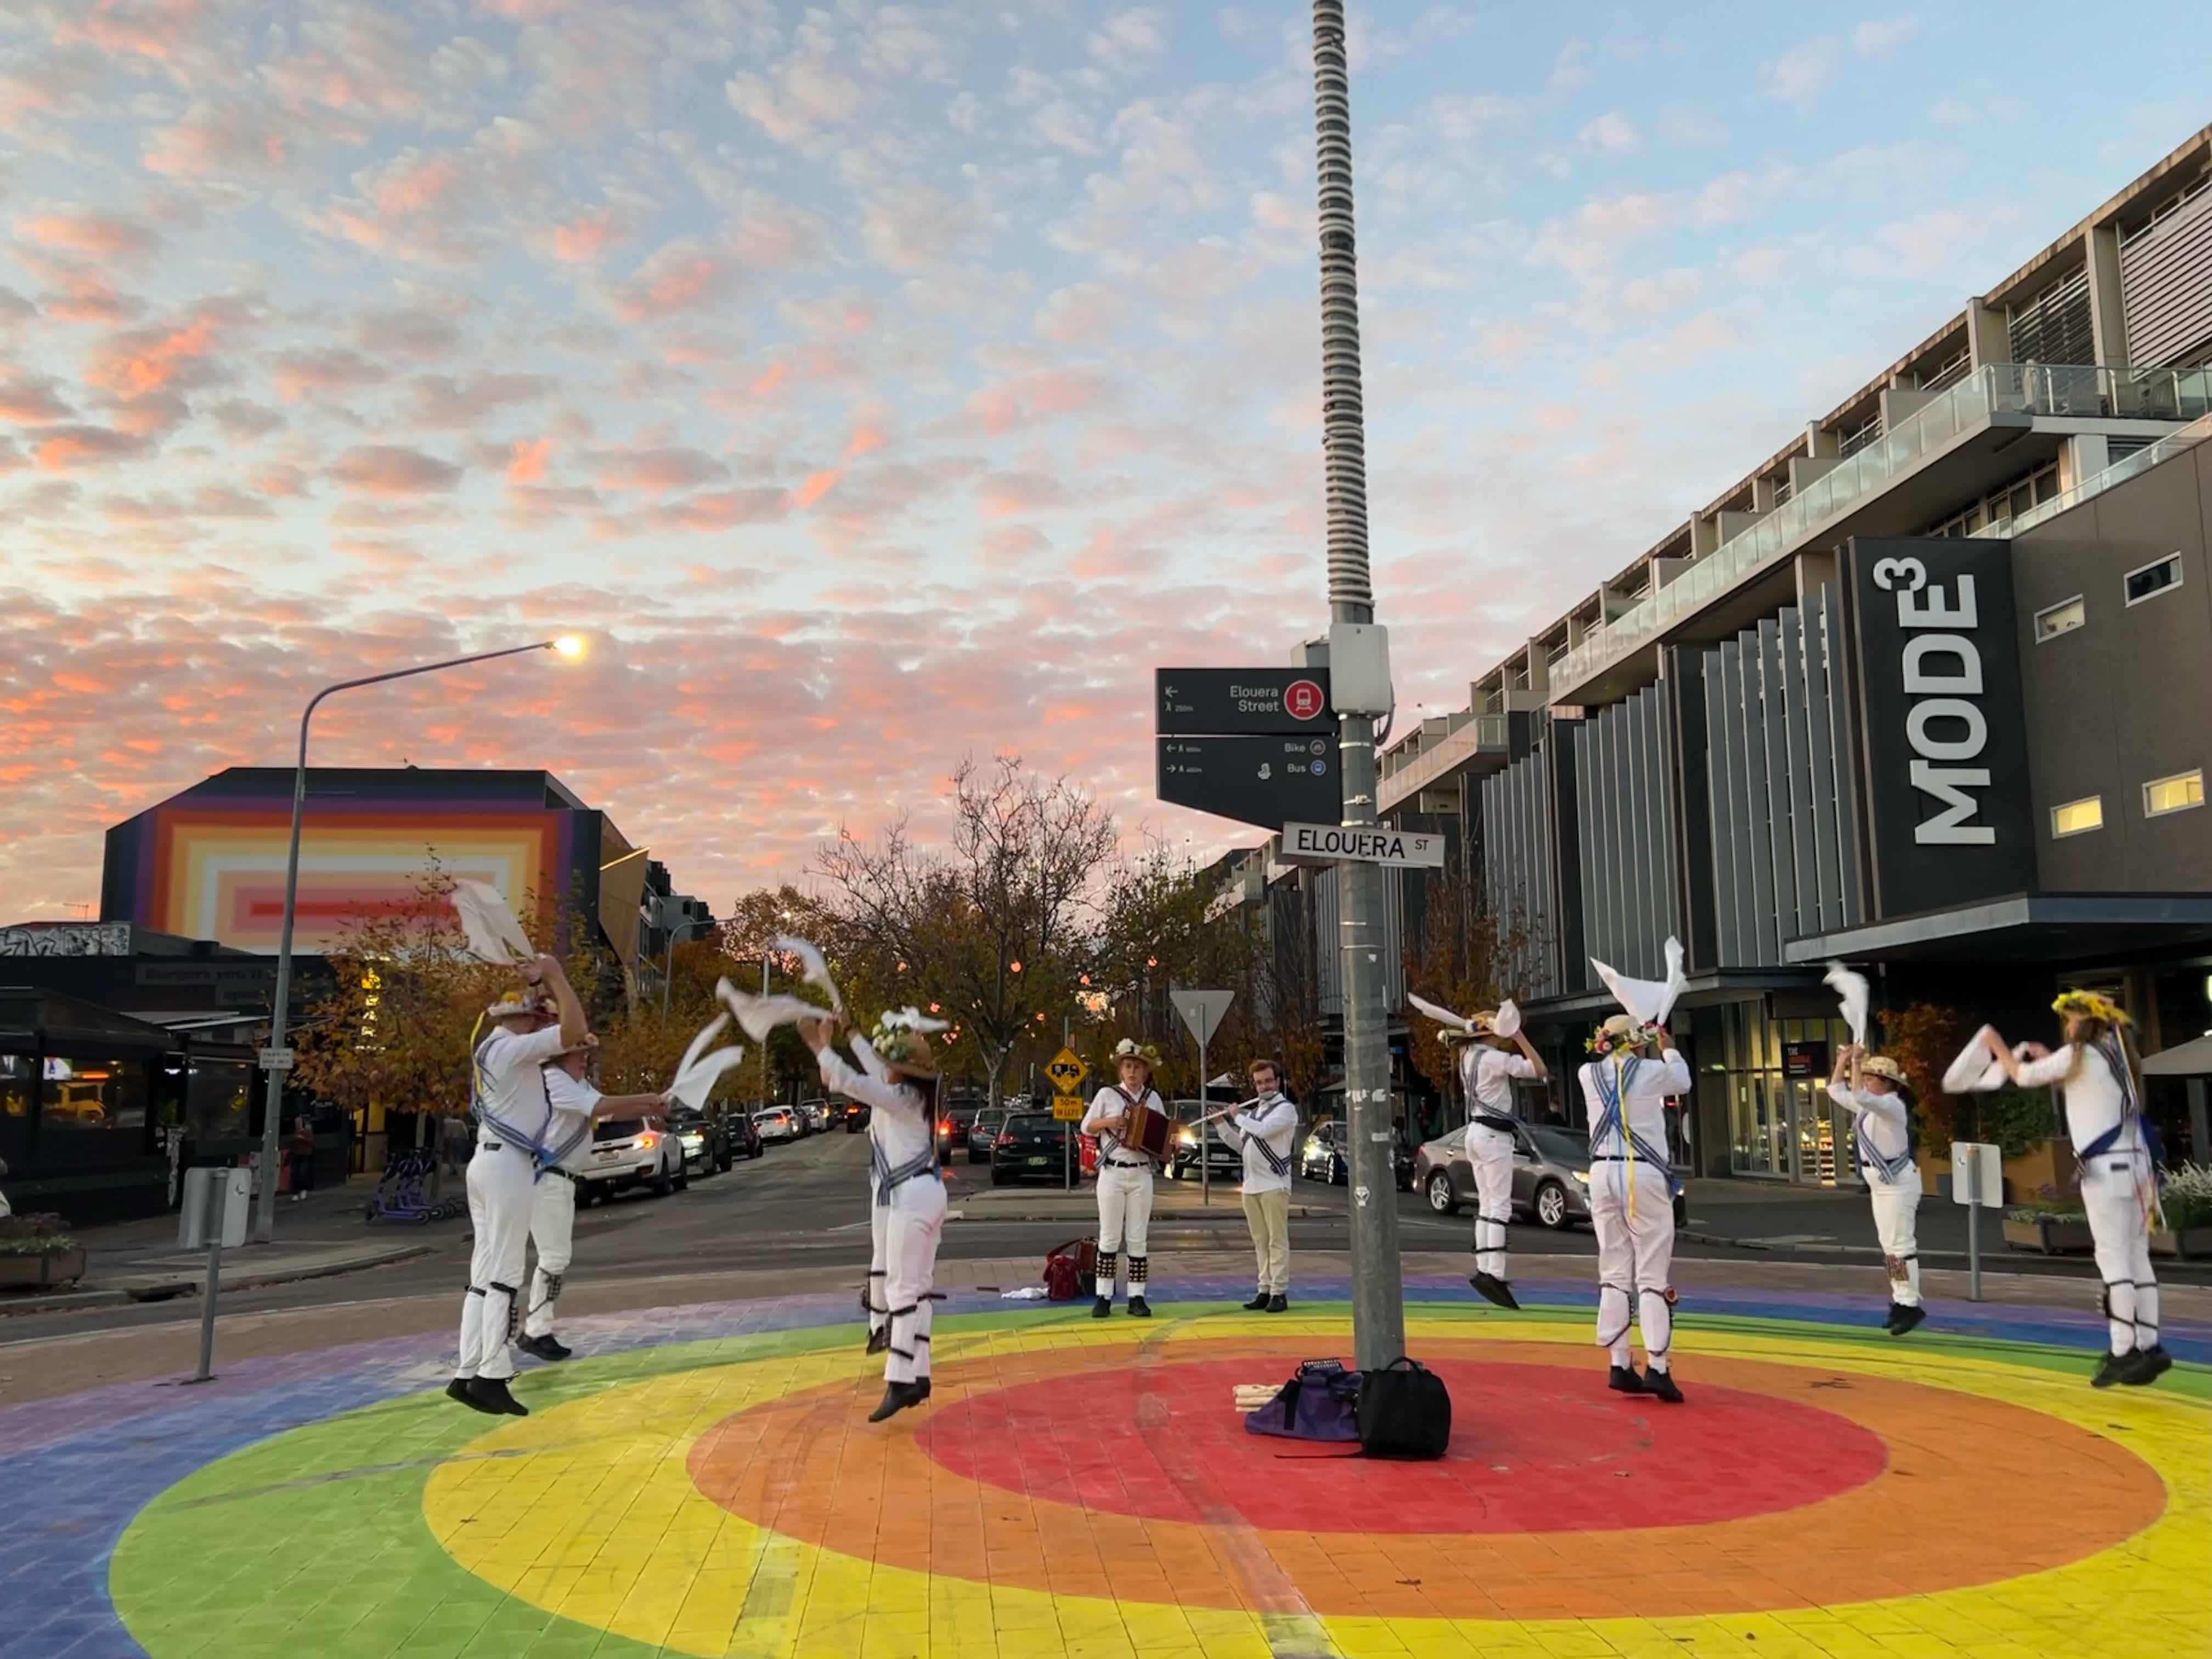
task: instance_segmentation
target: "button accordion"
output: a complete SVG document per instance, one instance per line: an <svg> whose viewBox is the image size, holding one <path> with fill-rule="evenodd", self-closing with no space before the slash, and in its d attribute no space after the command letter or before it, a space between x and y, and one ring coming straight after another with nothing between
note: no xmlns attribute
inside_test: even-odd
<svg viewBox="0 0 2212 1659"><path fill-rule="evenodd" d="M1147 1100L1131 1100L1125 1094L1125 1122L1117 1137L1124 1152L1148 1156L1165 1164L1170 1157L1175 1122L1165 1112L1154 1109Z"/></svg>

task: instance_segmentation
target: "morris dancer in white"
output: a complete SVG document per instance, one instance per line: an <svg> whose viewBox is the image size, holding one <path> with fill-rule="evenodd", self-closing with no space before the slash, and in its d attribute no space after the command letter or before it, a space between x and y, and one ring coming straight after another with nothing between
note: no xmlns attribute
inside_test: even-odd
<svg viewBox="0 0 2212 1659"><path fill-rule="evenodd" d="M2104 1291L2110 1348L2092 1380L2096 1388L2149 1384L2172 1364L2160 1337L2159 1291L2149 1257L2148 1236L2157 1209L2155 1177L2142 1121L2140 1067L2128 1030L2130 1018L2112 1000L2095 992L2068 991L2051 1006L2063 1018L2065 1044L2053 1053L2032 1046L2033 1059L2023 1064L1993 1029L1984 1026L1978 1037L2017 1087L2060 1086Z"/></svg>
<svg viewBox="0 0 2212 1659"><path fill-rule="evenodd" d="M857 1071L830 1046L836 1024L829 1018L801 1018L797 1024L802 1037L817 1054L823 1087L869 1104L872 1203L886 1212L884 1299L887 1308L886 1390L870 1422L880 1422L929 1398L935 1257L946 1211L946 1198L936 1154L935 1111L938 1066L925 1033L933 1024L910 1009L879 1018L871 1047L884 1072L880 1077Z"/></svg>
<svg viewBox="0 0 2212 1659"><path fill-rule="evenodd" d="M1120 1137L1132 1107L1144 1103L1164 1114L1167 1109L1151 1083L1156 1053L1126 1038L1116 1046L1115 1058L1119 1082L1099 1089L1080 1124L1081 1132L1097 1138L1099 1146L1096 1187L1099 1220L1094 1317L1109 1317L1116 1285L1119 1253L1126 1242L1127 1251L1128 1312L1134 1317L1151 1316L1146 1293L1148 1277L1148 1226L1154 1198L1154 1158L1125 1147Z"/></svg>
<svg viewBox="0 0 2212 1659"><path fill-rule="evenodd" d="M1498 1306L1517 1310L1519 1305L1509 1285L1508 1229L1512 1210L1512 1169L1517 1120L1513 1085L1516 1081L1545 1083L1549 1074L1541 1057L1520 1031L1518 1014L1509 1000L1497 1012L1477 1012L1458 1064L1469 1115L1464 1143L1479 1195L1474 1249L1476 1270L1468 1281L1477 1291Z"/></svg>
<svg viewBox="0 0 2212 1659"><path fill-rule="evenodd" d="M889 1305L886 1297L889 1207L877 1203L877 1171L872 1158L869 1181L869 1210L872 1253L868 1274L861 1293L861 1304L870 1328L864 1352L871 1356L885 1352L890 1346ZM850 1036L850 1047L866 1074L879 1081L889 1081L889 1071L867 1040L856 1031Z"/></svg>
<svg viewBox="0 0 2212 1659"><path fill-rule="evenodd" d="M1291 1156L1297 1132L1297 1107L1282 1091L1280 1066L1273 1059L1254 1060L1249 1076L1256 1098L1222 1122L1222 1134L1240 1143L1243 1161L1242 1201L1255 1255L1257 1286L1254 1298L1242 1305L1252 1311L1283 1312L1287 1310L1289 1246L1287 1226L1291 1182Z"/></svg>
<svg viewBox="0 0 2212 1659"><path fill-rule="evenodd" d="M1917 1246L1917 1212L1923 1195L1923 1182L1911 1146L1910 1113L1913 1103L1910 1079L1897 1060L1869 1054L1852 1043L1839 1051L1828 1091L1832 1101L1855 1115L1858 1164L1866 1180L1890 1289L1890 1308L1885 1328L1893 1335L1902 1335L1923 1322Z"/></svg>
<svg viewBox="0 0 2212 1659"><path fill-rule="evenodd" d="M495 1029L477 1045L472 1060L473 1110L479 1127L465 1179L473 1239L470 1277L460 1326L459 1364L447 1395L481 1413L528 1415L507 1386L516 1368L510 1346L520 1337L523 1310L521 1293L535 1188L543 1169L558 1158L549 1139L555 1126L542 1065L582 1042L587 1027L584 1012L556 958L543 955L520 969L525 988L485 1011Z"/></svg>
<svg viewBox="0 0 2212 1659"><path fill-rule="evenodd" d="M598 1037L587 1034L582 1042L544 1066L544 1083L552 1116L546 1146L555 1159L544 1170L535 1191L528 1234L537 1257L520 1350L543 1360L558 1361L572 1357L573 1351L558 1340L554 1330L563 1278L572 1259L577 1180L589 1166L592 1151L592 1125L604 1119L636 1116L664 1109L667 1097L658 1093L617 1097L602 1096L586 1078L598 1046Z"/></svg>
<svg viewBox="0 0 2212 1659"><path fill-rule="evenodd" d="M1692 1077L1664 1024L1644 1024L1628 1012L1609 1018L1589 1045L1594 1055L1577 1073L1590 1129L1590 1204L1598 1246L1601 1285L1596 1340L1610 1354L1609 1387L1617 1392L1652 1395L1668 1403L1680 1403L1684 1396L1670 1374L1672 1309L1671 1261L1674 1228L1664 1114L1665 1100L1691 1089ZM1633 1368L1628 1333L1632 1323L1641 1323L1647 1370L1641 1377ZM1655 1060L1649 1053L1655 1042L1662 1054Z"/></svg>

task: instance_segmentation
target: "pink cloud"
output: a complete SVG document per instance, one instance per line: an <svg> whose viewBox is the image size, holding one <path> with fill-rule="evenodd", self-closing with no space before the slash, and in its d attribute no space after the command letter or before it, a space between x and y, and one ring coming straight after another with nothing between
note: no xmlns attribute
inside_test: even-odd
<svg viewBox="0 0 2212 1659"><path fill-rule="evenodd" d="M82 208L61 206L15 220L15 234L45 248L106 260L131 259L148 254L161 246L161 237L152 227L123 216Z"/></svg>
<svg viewBox="0 0 2212 1659"><path fill-rule="evenodd" d="M396 446L368 445L346 450L327 469L331 477L344 487L374 495L392 497L449 491L460 482L462 468L413 449Z"/></svg>
<svg viewBox="0 0 2212 1659"><path fill-rule="evenodd" d="M586 212L555 228L552 240L556 256L566 264L592 264L609 250L628 240L628 232L611 210L600 209Z"/></svg>
<svg viewBox="0 0 2212 1659"><path fill-rule="evenodd" d="M552 440L542 437L532 441L518 441L512 445L512 458L507 467L507 478L511 484L535 483L542 480L546 473L552 449Z"/></svg>
<svg viewBox="0 0 2212 1659"><path fill-rule="evenodd" d="M727 465L702 451L678 447L662 447L606 452L593 457L591 463L596 481L603 489L666 493L726 478Z"/></svg>
<svg viewBox="0 0 2212 1659"><path fill-rule="evenodd" d="M21 373L0 381L0 419L15 424L37 426L66 422L74 418L75 410L58 392L54 381L46 377Z"/></svg>
<svg viewBox="0 0 2212 1659"><path fill-rule="evenodd" d="M683 238L663 245L636 266L629 276L610 285L605 291L606 304L617 317L627 322L647 321L696 311L720 301L734 289L738 277L738 263L726 252L711 247L696 238Z"/></svg>
<svg viewBox="0 0 2212 1659"><path fill-rule="evenodd" d="M51 471L118 462L143 453L148 445L143 437L107 428L86 425L70 425L45 429L33 445L33 453L40 466Z"/></svg>
<svg viewBox="0 0 2212 1659"><path fill-rule="evenodd" d="M842 468L830 468L811 473L793 492L793 502L802 509L811 507L837 485L843 475Z"/></svg>

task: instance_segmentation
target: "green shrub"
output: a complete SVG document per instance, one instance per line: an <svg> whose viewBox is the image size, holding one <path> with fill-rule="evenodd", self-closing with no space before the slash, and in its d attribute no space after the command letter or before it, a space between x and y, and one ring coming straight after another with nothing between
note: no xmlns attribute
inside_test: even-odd
<svg viewBox="0 0 2212 1659"><path fill-rule="evenodd" d="M78 1242L68 1231L67 1223L58 1214L40 1213L0 1217L0 1255L39 1255L71 1252L78 1248Z"/></svg>
<svg viewBox="0 0 2212 1659"><path fill-rule="evenodd" d="M2194 1227L2212 1225L2212 1166L2203 1164L2184 1164L2172 1171L2160 1190L2160 1199L2168 1227L2176 1231Z"/></svg>

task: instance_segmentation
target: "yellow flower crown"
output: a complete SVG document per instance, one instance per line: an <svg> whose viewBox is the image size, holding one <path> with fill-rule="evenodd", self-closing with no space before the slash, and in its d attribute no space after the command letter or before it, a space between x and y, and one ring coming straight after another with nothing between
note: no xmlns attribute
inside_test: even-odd
<svg viewBox="0 0 2212 1659"><path fill-rule="evenodd" d="M2095 1019L2113 1026L2132 1024L2131 1018L2124 1009L2100 993L2070 988L2057 997L2051 1006L2054 1012L2063 1016L2077 1016Z"/></svg>
<svg viewBox="0 0 2212 1659"><path fill-rule="evenodd" d="M1659 1028L1656 1024L1637 1024L1626 1031L1609 1032L1601 1026L1585 1041L1586 1052L1603 1057L1617 1048L1639 1048L1656 1040Z"/></svg>

